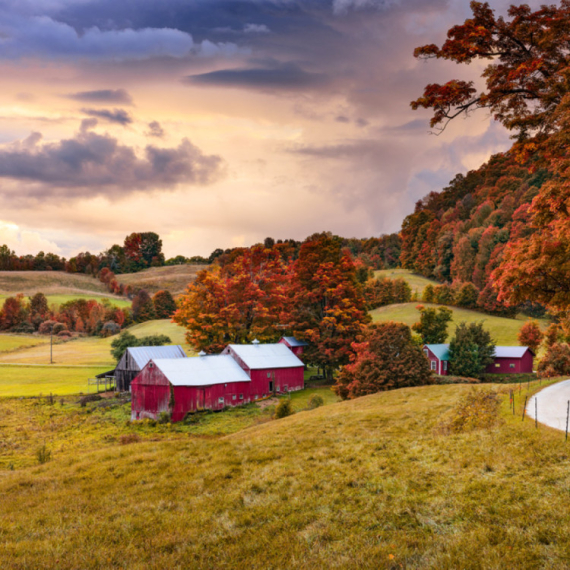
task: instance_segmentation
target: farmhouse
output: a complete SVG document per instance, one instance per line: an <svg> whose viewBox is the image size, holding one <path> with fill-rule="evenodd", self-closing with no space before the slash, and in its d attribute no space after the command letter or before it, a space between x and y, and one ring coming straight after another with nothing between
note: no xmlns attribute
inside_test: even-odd
<svg viewBox="0 0 570 570"><path fill-rule="evenodd" d="M294 337L282 337L279 342L283 344L289 348L296 356L300 356L303 354L304 350L308 345L305 341L299 340Z"/></svg>
<svg viewBox="0 0 570 570"><path fill-rule="evenodd" d="M131 383L151 359L173 359L188 358L181 345L170 345L168 346L144 347L131 347L126 350L116 367L114 374L117 391L128 391Z"/></svg>
<svg viewBox="0 0 570 570"><path fill-rule="evenodd" d="M489 374L529 373L533 373L533 360L534 354L532 350L527 347L513 346L495 346L494 362L486 367L485 372ZM425 344L423 348L424 353L430 362L431 370L440 375L448 375L449 351L449 344Z"/></svg>
<svg viewBox="0 0 570 570"><path fill-rule="evenodd" d="M260 383L264 388L264 392L275 393L301 390L304 386L304 364L284 343L268 344L261 344L256 339L251 345L230 345L221 353L232 356L237 362L248 374L255 383Z"/></svg>

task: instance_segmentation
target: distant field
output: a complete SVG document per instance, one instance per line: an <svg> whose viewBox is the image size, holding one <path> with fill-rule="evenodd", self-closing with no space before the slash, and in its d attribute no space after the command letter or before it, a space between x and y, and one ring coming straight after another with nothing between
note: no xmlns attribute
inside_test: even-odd
<svg viewBox="0 0 570 570"><path fill-rule="evenodd" d="M63 395L82 393L87 393L88 389L87 380L109 369L108 367L83 367L41 366L24 366L0 364L0 397L11 396L32 396L52 394Z"/></svg>
<svg viewBox="0 0 570 570"><path fill-rule="evenodd" d="M54 364L62 366L67 365L99 366L108 367L115 365L110 353L110 347L113 337L105 339L97 337L87 337L64 342L59 342L53 346L53 356ZM138 337L154 334L165 334L169 336L174 344L180 344L186 349L188 354L193 354L192 350L185 342L183 329L167 320L156 320L133 326L128 330ZM42 344L41 345L5 353L0 353L0 363L49 364L49 346ZM0 376L0 385L3 380Z"/></svg>
<svg viewBox="0 0 570 570"><path fill-rule="evenodd" d="M167 289L174 295L179 294L184 292L188 284L194 280L198 272L208 266L202 265L178 265L152 268L136 273L117 275L117 280L121 283L136 288L141 288L145 289L150 293L154 293L162 289Z"/></svg>
<svg viewBox="0 0 570 570"><path fill-rule="evenodd" d="M453 313L453 320L448 329L448 334L453 336L455 326L463 321L467 323L483 321L486 329L490 331L497 344L502 345L518 345L517 335L521 326L528 318L521 316L511 319L493 316L470 310L454 307L449 307ZM419 311L416 309L418 302L392 305L381 307L370 312L374 322L385 321L395 321L402 322L410 326L419 321ZM546 328L548 323L544 320L539 320L542 328ZM422 303L422 305L436 308L440 305Z"/></svg>
<svg viewBox="0 0 570 570"><path fill-rule="evenodd" d="M413 291L416 292L421 296L426 286L430 284L435 285L439 284L437 281L431 280L419 275L415 274L409 270L405 269L398 268L394 269L379 270L374 272L376 278L387 277L391 279L402 278L407 281Z"/></svg>
<svg viewBox="0 0 570 570"><path fill-rule="evenodd" d="M19 349L32 347L48 343L50 342L49 337L32 335L10 334L0 334L0 353L14 351Z"/></svg>

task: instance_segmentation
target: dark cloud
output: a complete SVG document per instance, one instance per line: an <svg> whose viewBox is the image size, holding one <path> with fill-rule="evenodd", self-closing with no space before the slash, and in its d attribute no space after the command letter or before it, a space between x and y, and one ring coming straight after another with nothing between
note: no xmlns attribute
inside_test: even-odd
<svg viewBox="0 0 570 570"><path fill-rule="evenodd" d="M133 103L131 95L124 89L104 89L102 90L86 91L68 94L64 97L81 102L87 102L103 104L121 104L132 105Z"/></svg>
<svg viewBox="0 0 570 570"><path fill-rule="evenodd" d="M126 110L120 109L109 110L105 109L82 109L82 113L94 118L106 120L106 121L119 124L125 126L133 123L133 119Z"/></svg>
<svg viewBox="0 0 570 570"><path fill-rule="evenodd" d="M145 133L147 136L160 138L164 137L165 133L164 129L162 127L158 121L153 121L148 124L148 126L149 130Z"/></svg>
<svg viewBox="0 0 570 570"><path fill-rule="evenodd" d="M0 178L12 179L30 183L19 188L16 198L34 197L38 198L47 194L74 198L91 197L97 195L106 195L110 197L122 197L137 190L172 189L181 184L194 185L207 185L219 178L223 171L223 162L220 156L207 155L185 138L177 148L164 148L148 145L142 158L136 155L133 148L120 144L118 140L108 135L100 135L90 131L84 121L82 130L73 138L53 143L40 144L41 135L37 133L0 151Z"/></svg>
<svg viewBox="0 0 570 570"><path fill-rule="evenodd" d="M217 86L251 88L263 90L271 90L275 89L286 90L296 90L305 89L326 84L328 80L325 74L306 71L298 65L293 63L274 63L270 66L220 70L207 73L192 75L185 78L185 82L196 84Z"/></svg>

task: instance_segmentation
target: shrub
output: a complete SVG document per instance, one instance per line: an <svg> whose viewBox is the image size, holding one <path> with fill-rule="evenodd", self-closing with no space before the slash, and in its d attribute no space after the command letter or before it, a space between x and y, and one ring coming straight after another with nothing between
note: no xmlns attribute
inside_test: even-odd
<svg viewBox="0 0 570 570"><path fill-rule="evenodd" d="M548 378L570 374L570 346L565 343L554 343L548 350L546 354L539 364L537 370L540 377Z"/></svg>
<svg viewBox="0 0 570 570"><path fill-rule="evenodd" d="M170 318L176 310L176 304L172 295L168 290L159 290L153 297L153 302L156 315L156 318L161 319Z"/></svg>
<svg viewBox="0 0 570 570"><path fill-rule="evenodd" d="M324 401L322 397L321 396L317 394L312 394L308 401L307 408L307 409L311 410L320 407L324 405Z"/></svg>
<svg viewBox="0 0 570 570"><path fill-rule="evenodd" d="M286 417L291 415L294 413L291 402L288 398L281 400L277 406L275 412L275 418L278 419Z"/></svg>
<svg viewBox="0 0 570 570"><path fill-rule="evenodd" d="M11 332L19 333L30 334L35 332L35 329L33 325L29 323L25 322L24 322L12 327Z"/></svg>
<svg viewBox="0 0 570 570"><path fill-rule="evenodd" d="M439 385L456 384L478 384L482 382L478 379L474 378L463 377L448 375L444 376L436 375L434 378L434 383Z"/></svg>
<svg viewBox="0 0 570 570"><path fill-rule="evenodd" d="M44 464L51 460L51 452L47 447L45 444L38 448L36 452L36 457L38 461L39 464Z"/></svg>
<svg viewBox="0 0 570 570"><path fill-rule="evenodd" d="M158 419L158 423L161 424L167 424L171 422L171 413L166 411L164 411L159 413Z"/></svg>
<svg viewBox="0 0 570 570"><path fill-rule="evenodd" d="M52 334L56 335L63 331L67 331L67 326L63 323L58 322L53 325L51 332Z"/></svg>
<svg viewBox="0 0 570 570"><path fill-rule="evenodd" d="M102 400L102 396L98 394L90 394L83 397L79 400L79 403L81 407L85 407L87 403Z"/></svg>
<svg viewBox="0 0 570 570"><path fill-rule="evenodd" d="M39 334L45 335L49 335L52 334L53 327L57 324L60 324L56 322L58 321L51 320L47 320L40 324L39 328L38 329Z"/></svg>
<svg viewBox="0 0 570 570"><path fill-rule="evenodd" d="M104 338L118 334L120 332L121 328L116 322L112 321L107 321L103 326L101 330L100 335Z"/></svg>
<svg viewBox="0 0 570 570"><path fill-rule="evenodd" d="M500 402L497 393L489 391L472 388L470 392L463 397L458 403L448 419L443 421L439 426L439 431L446 433L460 433L470 431L477 429L488 429L500 422L499 411Z"/></svg>

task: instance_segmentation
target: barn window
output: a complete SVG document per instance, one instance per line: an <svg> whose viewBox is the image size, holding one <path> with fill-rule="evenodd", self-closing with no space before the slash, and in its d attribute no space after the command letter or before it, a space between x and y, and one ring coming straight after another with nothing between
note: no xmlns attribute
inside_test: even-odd
<svg viewBox="0 0 570 570"><path fill-rule="evenodd" d="M224 403L224 397L219 397L218 401L220 402L218 403Z"/></svg>
<svg viewBox="0 0 570 570"><path fill-rule="evenodd" d="M429 352L427 348L425 349L423 350L425 351L423 351L426 356L429 356Z"/></svg>
<svg viewBox="0 0 570 570"><path fill-rule="evenodd" d="M149 368L153 368L154 367L154 363L151 362L149 365Z"/></svg>
<svg viewBox="0 0 570 570"><path fill-rule="evenodd" d="M267 378L270 378L271 377L271 373L268 372L267 374Z"/></svg>
<svg viewBox="0 0 570 570"><path fill-rule="evenodd" d="M435 371L437 366L437 363L435 361L431 361L431 370Z"/></svg>
<svg viewBox="0 0 570 570"><path fill-rule="evenodd" d="M234 395L236 394L232 395L232 400L234 400L235 402L236 398L236 395Z"/></svg>
<svg viewBox="0 0 570 570"><path fill-rule="evenodd" d="M511 367L509 368L515 368L515 364L513 363L512 362L509 366Z"/></svg>
<svg viewBox="0 0 570 570"><path fill-rule="evenodd" d="M284 387L284 391L288 391L288 387L286 384Z"/></svg>
<svg viewBox="0 0 570 570"><path fill-rule="evenodd" d="M501 364L500 366L500 363L496 363L495 366L495 368L500 368Z"/></svg>
<svg viewBox="0 0 570 570"><path fill-rule="evenodd" d="M239 397L240 400L243 400L244 397L243 394L240 394Z"/></svg>
<svg viewBox="0 0 570 570"><path fill-rule="evenodd" d="M448 362L447 361L443 361L443 370L446 371L447 371L447 366Z"/></svg>

